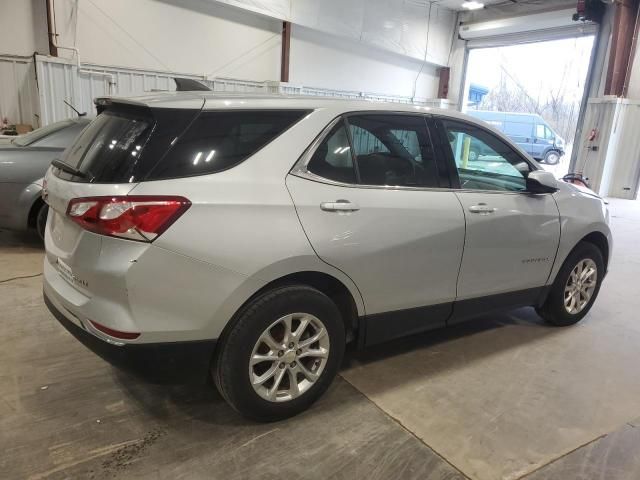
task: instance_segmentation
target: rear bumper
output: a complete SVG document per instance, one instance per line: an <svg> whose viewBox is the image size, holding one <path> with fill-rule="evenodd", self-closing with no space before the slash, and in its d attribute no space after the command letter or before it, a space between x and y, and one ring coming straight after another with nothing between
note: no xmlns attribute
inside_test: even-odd
<svg viewBox="0 0 640 480"><path fill-rule="evenodd" d="M52 301L44 292L44 301L49 310L62 325L69 332L86 347L108 362L121 369L154 383L183 383L204 382L208 379L210 366L216 343L215 340L116 345L103 340L83 328L81 322L76 323L67 317Z"/></svg>

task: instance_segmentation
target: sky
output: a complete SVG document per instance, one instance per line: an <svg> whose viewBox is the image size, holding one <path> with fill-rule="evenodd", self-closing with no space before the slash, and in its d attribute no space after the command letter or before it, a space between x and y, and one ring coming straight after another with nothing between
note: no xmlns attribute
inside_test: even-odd
<svg viewBox="0 0 640 480"><path fill-rule="evenodd" d="M500 82L501 75L508 75L525 89L531 97L548 95L548 91L557 91L562 87L569 100L580 101L584 87L594 36L583 37L503 47L471 50L468 65L468 78L472 83L481 85L490 89Z"/></svg>

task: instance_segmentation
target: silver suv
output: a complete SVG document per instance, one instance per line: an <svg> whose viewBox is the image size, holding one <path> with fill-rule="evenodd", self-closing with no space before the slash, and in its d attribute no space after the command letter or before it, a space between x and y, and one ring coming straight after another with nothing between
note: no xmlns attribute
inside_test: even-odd
<svg viewBox="0 0 640 480"><path fill-rule="evenodd" d="M43 194L50 208L45 237L44 296L49 309L70 332L101 355L115 362L142 362L156 371L187 364L189 373L210 372L222 396L240 413L262 421L283 418L304 410L326 390L339 368L347 341L361 348L402 336L454 324L489 312L531 305L552 325L572 325L591 309L606 271L612 243L605 202L590 191L557 181L503 135L483 123L458 113L415 106L297 97L223 97L211 94L179 93L127 99L97 99L99 115L48 172ZM481 143L488 154L475 161L469 158L470 144Z"/></svg>

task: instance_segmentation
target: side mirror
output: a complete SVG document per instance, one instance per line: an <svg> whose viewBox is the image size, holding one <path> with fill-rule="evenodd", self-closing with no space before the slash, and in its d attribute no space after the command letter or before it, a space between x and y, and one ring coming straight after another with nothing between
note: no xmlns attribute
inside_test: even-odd
<svg viewBox="0 0 640 480"><path fill-rule="evenodd" d="M542 170L534 170L529 173L526 182L527 191L533 193L552 193L558 190L558 186L557 181L553 173Z"/></svg>

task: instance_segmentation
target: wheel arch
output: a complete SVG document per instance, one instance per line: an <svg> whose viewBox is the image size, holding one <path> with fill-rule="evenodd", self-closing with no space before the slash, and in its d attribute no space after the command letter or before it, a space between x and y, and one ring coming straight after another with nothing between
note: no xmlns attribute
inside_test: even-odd
<svg viewBox="0 0 640 480"><path fill-rule="evenodd" d="M336 305L341 313L345 328L347 341L351 341L356 337L359 326L359 306L352 292L343 281L328 273L314 270L305 270L284 275L272 280L264 285L248 298L238 310L239 313L256 298L266 292L282 286L297 284L310 286L320 291L329 297Z"/></svg>
<svg viewBox="0 0 640 480"><path fill-rule="evenodd" d="M45 203L39 195L35 200L30 208L28 215L27 222L27 226L31 229L35 229L37 221L38 213L40 209Z"/></svg>
<svg viewBox="0 0 640 480"><path fill-rule="evenodd" d="M576 241L570 249L563 255L556 259L552 272L546 285L550 285L553 284L562 266L570 255L578 246L581 242L587 242L596 246L602 254L605 267L605 275L608 264L610 252L610 248L609 241L606 235L602 232L595 230L584 235Z"/></svg>
<svg viewBox="0 0 640 480"><path fill-rule="evenodd" d="M336 305L341 314L345 329L345 334L348 342L356 339L359 331L359 320L364 314L363 305L360 298L348 287L342 279L323 271L311 269L283 274L263 284L250 295L235 311L220 333L218 339L224 339L232 327L236 318L258 297L271 290L288 285L305 285L315 288L329 297Z"/></svg>
<svg viewBox="0 0 640 480"><path fill-rule="evenodd" d="M605 266L605 270L607 269L609 261L609 243L607 237L602 233L598 231L594 231L584 236L574 247L574 250L580 242L586 242L590 243L594 245L601 251L603 258Z"/></svg>

